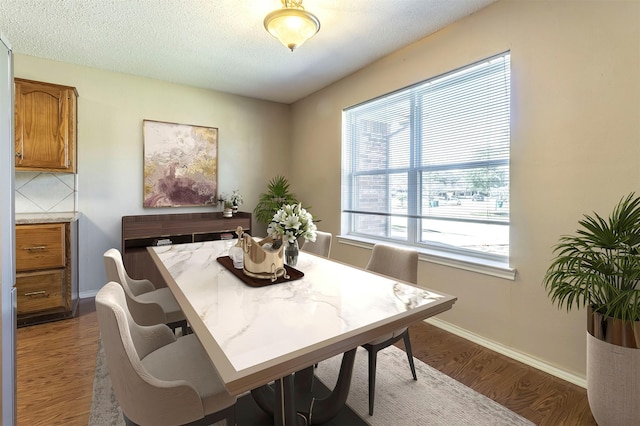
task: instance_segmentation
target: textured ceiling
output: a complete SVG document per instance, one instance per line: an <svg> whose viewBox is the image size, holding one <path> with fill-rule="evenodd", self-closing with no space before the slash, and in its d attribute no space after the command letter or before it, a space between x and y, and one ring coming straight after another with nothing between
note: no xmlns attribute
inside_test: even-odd
<svg viewBox="0 0 640 426"><path fill-rule="evenodd" d="M319 33L292 53L264 30L263 19L268 13L281 7L281 0L0 0L0 32L12 46L15 53L120 72L290 104L344 77L382 57L490 4L496 0L303 0L306 10L316 15L322 24Z"/></svg>

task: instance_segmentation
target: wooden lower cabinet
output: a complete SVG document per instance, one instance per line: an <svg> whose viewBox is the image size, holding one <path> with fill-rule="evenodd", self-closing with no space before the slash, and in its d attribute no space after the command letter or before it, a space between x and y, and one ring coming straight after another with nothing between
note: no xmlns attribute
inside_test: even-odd
<svg viewBox="0 0 640 426"><path fill-rule="evenodd" d="M77 311L78 297L77 268L77 221L66 223L52 223L16 225L16 278L17 300L17 322L19 326L32 324L75 316Z"/></svg>

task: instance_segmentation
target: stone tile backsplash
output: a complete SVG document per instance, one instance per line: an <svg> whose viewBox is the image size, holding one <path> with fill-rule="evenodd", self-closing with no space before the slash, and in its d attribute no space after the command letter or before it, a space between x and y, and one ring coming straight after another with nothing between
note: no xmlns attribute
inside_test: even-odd
<svg viewBox="0 0 640 426"><path fill-rule="evenodd" d="M15 172L15 213L34 213L77 212L77 174L63 173L29 172Z"/></svg>

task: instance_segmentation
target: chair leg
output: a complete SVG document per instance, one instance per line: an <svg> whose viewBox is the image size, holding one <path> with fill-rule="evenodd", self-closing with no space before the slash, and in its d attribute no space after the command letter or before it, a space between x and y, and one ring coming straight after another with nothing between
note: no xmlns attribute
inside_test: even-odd
<svg viewBox="0 0 640 426"><path fill-rule="evenodd" d="M182 320L166 324L171 328L171 329L174 335L179 327L181 330L181 335L184 336L191 333L191 330L186 320Z"/></svg>
<svg viewBox="0 0 640 426"><path fill-rule="evenodd" d="M369 415L373 415L374 406L375 390L376 369L377 357L377 352L372 348L370 349L368 348L369 368Z"/></svg>
<svg viewBox="0 0 640 426"><path fill-rule="evenodd" d="M191 328L188 324L186 320L185 320L183 325L181 327L183 336L193 333L192 329Z"/></svg>
<svg viewBox="0 0 640 426"><path fill-rule="evenodd" d="M376 345L366 344L362 346L368 351L369 369L369 415L373 415L374 407L376 374L377 352L389 346L398 341L402 338L404 342L405 348L414 381L418 379L417 378L410 340L409 331L407 328L402 334L391 338L386 341Z"/></svg>
<svg viewBox="0 0 640 426"><path fill-rule="evenodd" d="M132 421L123 413L123 417L125 422L125 426L138 426L137 424Z"/></svg>
<svg viewBox="0 0 640 426"><path fill-rule="evenodd" d="M404 333L403 338L405 349L408 359L413 377L413 379L417 381L417 379L412 351L410 340L409 332L408 328Z"/></svg>
<svg viewBox="0 0 640 426"><path fill-rule="evenodd" d="M232 409L227 417L225 421L227 426L235 426L237 425L236 418L236 405L235 403L232 407Z"/></svg>

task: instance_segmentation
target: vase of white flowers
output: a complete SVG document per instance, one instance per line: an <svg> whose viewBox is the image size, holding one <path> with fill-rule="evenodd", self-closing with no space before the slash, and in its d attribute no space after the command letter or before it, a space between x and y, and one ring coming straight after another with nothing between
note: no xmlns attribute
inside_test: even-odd
<svg viewBox="0 0 640 426"><path fill-rule="evenodd" d="M227 199L222 203L224 203L223 212L223 217L229 218L233 216L233 212L232 208L233 208L231 201Z"/></svg>
<svg viewBox="0 0 640 426"><path fill-rule="evenodd" d="M243 204L243 196L240 194L239 190L234 190L230 198L232 205L233 214L237 213L238 211L238 207Z"/></svg>
<svg viewBox="0 0 640 426"><path fill-rule="evenodd" d="M284 251L285 255L285 262L291 266L296 266L298 255L298 239L301 237L308 241L314 242L316 239L316 232L317 228L313 221L313 216L299 204L283 204L273 217L271 222L268 226L267 231L268 235L276 239L281 239L285 247Z"/></svg>

